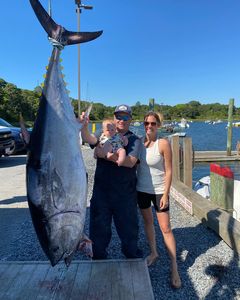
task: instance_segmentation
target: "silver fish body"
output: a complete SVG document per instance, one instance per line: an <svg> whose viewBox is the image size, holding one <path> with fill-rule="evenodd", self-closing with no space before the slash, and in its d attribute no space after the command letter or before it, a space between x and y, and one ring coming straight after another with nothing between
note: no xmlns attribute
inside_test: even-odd
<svg viewBox="0 0 240 300"><path fill-rule="evenodd" d="M50 62L38 114L31 136L29 148L29 155L27 165L27 192L28 200L33 222L40 242L43 249L53 265L55 265L62 258L66 259L73 254L77 247L82 235L84 226L87 194L87 188L86 173L79 142L79 130L70 100L66 91L65 85L62 77L59 62L59 50L54 48Z"/></svg>

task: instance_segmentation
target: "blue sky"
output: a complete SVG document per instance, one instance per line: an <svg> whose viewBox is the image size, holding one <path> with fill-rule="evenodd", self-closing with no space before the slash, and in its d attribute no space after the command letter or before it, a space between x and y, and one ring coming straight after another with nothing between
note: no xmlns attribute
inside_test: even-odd
<svg viewBox="0 0 240 300"><path fill-rule="evenodd" d="M172 105L197 100L203 104L216 102L227 104L230 98L235 98L235 106L240 107L240 0L124 0L120 1L108 0L87 0L82 3L95 6L92 11L84 10L81 15L81 31L89 31L104 30L103 35L96 40L85 44L81 44L81 98L113 106L123 102L132 105L139 101L143 104L147 104L150 98L155 98L156 102ZM21 88L32 89L43 81L43 75L51 53L51 46L48 41L45 32L36 18L28 0L1 1L0 24L1 28L0 69L0 77L15 84ZM52 0L52 11L54 20L69 30L77 30L77 16L75 10L76 6L74 0ZM71 97L77 98L77 85L78 79L77 62L77 45L65 47L62 54L65 78ZM48 0L41 0L42 5L47 9Z"/></svg>

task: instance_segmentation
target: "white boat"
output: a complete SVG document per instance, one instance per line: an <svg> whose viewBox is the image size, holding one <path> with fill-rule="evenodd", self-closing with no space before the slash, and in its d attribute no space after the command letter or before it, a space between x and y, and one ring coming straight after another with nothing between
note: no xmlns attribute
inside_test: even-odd
<svg viewBox="0 0 240 300"><path fill-rule="evenodd" d="M214 124L219 124L223 122L223 121L219 119L220 120L214 121L211 123L213 124L216 125Z"/></svg>
<svg viewBox="0 0 240 300"><path fill-rule="evenodd" d="M206 120L205 123L208 124L213 124L213 121L209 120Z"/></svg>
<svg viewBox="0 0 240 300"><path fill-rule="evenodd" d="M232 125L234 127L240 127L240 122L233 122Z"/></svg>
<svg viewBox="0 0 240 300"><path fill-rule="evenodd" d="M210 176L206 176L202 178L195 184L195 185L193 189L195 191L203 197L209 200L210 200L210 186L211 188L210 180ZM240 221L240 180L234 180L233 202L233 216L236 220Z"/></svg>
<svg viewBox="0 0 240 300"><path fill-rule="evenodd" d="M210 197L210 176L206 176L202 178L195 184L194 188L194 192L195 191L203 197L207 199L211 198Z"/></svg>
<svg viewBox="0 0 240 300"><path fill-rule="evenodd" d="M173 134L168 135L170 136L169 137L177 136L181 137L185 137L186 136L186 132L177 132Z"/></svg>
<svg viewBox="0 0 240 300"><path fill-rule="evenodd" d="M186 119L182 118L180 123L178 123L178 126L182 128L188 128L189 126L189 124L188 124Z"/></svg>
<svg viewBox="0 0 240 300"><path fill-rule="evenodd" d="M141 124L141 122L137 121L136 120L133 124L133 126L140 126Z"/></svg>

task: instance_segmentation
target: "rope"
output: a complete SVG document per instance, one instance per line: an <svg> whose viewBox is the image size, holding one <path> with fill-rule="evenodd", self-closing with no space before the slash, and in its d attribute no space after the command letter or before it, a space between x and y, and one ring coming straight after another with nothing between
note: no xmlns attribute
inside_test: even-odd
<svg viewBox="0 0 240 300"><path fill-rule="evenodd" d="M50 37L48 37L49 42L51 43L53 47L57 47L60 51L61 50L64 48L64 45L61 44L61 43L54 39Z"/></svg>

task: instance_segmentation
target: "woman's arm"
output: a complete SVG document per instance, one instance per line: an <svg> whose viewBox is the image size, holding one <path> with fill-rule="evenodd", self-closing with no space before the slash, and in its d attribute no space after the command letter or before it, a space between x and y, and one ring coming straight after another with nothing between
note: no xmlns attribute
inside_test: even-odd
<svg viewBox="0 0 240 300"><path fill-rule="evenodd" d="M169 196L172 179L172 153L170 143L165 139L160 139L159 142L159 150L160 154L164 157L165 177L165 184L164 193L162 199L162 207L160 206L161 208L166 208L168 205L168 196Z"/></svg>
<svg viewBox="0 0 240 300"><path fill-rule="evenodd" d="M165 139L161 139L160 138L159 143L160 154L162 154L164 158L165 176L165 189L164 194L168 195L169 194L172 180L172 153L170 143Z"/></svg>

